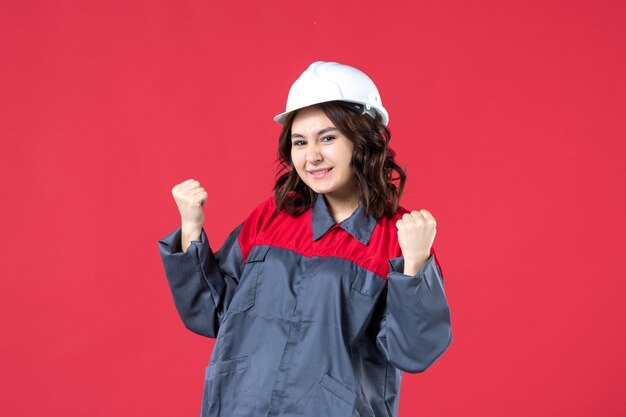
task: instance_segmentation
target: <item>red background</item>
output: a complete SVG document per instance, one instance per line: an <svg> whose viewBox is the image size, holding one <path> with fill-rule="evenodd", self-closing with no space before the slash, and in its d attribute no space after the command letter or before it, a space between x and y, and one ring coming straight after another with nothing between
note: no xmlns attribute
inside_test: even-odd
<svg viewBox="0 0 626 417"><path fill-rule="evenodd" d="M177 226L179 217L170 193L172 186L190 176L201 180L210 194L206 228L214 247L271 191L278 126L271 118L283 110L290 83L314 60L334 60L361 68L376 81L391 117L392 143L410 176L403 204L410 209L428 208L438 220L437 251L445 274L455 339L446 354L424 374L405 374L400 400L400 416L625 416L626 340L624 213L626 114L626 4L622 1L336 1L299 2L282 0L217 2L197 1L1 1L0 6L0 155L1 185L0 416L198 416L203 374L214 341L189 333L178 319L166 282L155 242Z"/></svg>

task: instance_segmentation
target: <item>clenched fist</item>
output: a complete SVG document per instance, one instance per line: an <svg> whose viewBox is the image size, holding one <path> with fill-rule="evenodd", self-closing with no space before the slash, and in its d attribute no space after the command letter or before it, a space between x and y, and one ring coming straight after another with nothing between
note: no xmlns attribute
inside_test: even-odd
<svg viewBox="0 0 626 417"><path fill-rule="evenodd" d="M396 222L399 243L404 259L404 274L412 276L416 274L430 256L430 252L436 233L436 222L431 213L424 209L417 211L413 211L404 214L402 218Z"/></svg>
<svg viewBox="0 0 626 417"><path fill-rule="evenodd" d="M204 206L207 200L208 196L206 191L197 180L189 179L173 187L172 194L174 198L181 216L182 233L181 234L181 244L183 251L186 251L192 240L199 240L201 235L202 228L204 221Z"/></svg>

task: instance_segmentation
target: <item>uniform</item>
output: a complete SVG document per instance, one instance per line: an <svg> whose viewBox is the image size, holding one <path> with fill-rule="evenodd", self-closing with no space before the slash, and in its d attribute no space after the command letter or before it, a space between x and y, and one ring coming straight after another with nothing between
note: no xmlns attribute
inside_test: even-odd
<svg viewBox="0 0 626 417"><path fill-rule="evenodd" d="M406 211L401 207L393 217L377 219L367 215L360 205L350 217L336 225L323 195L317 195L313 207L299 216L277 211L273 197L262 203L228 237L218 252L213 253L203 230L200 241L193 242L185 254L181 250L180 228L159 242L160 252L176 307L185 326L193 332L217 339L205 376L202 417L396 417L402 372L422 372L443 353L452 340L449 310L443 287L443 279L434 251L415 277L405 276L395 223Z"/></svg>

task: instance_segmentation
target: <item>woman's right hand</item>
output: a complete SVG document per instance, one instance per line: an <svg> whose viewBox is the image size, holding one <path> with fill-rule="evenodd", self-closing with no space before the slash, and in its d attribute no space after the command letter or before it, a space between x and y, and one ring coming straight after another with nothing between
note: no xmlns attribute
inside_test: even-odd
<svg viewBox="0 0 626 417"><path fill-rule="evenodd" d="M181 216L181 224L182 228L181 243L183 251L186 251L189 246L191 241L200 239L202 228L204 221L204 206L207 200L208 196L206 191L196 179L189 179L173 187L172 194L174 198Z"/></svg>

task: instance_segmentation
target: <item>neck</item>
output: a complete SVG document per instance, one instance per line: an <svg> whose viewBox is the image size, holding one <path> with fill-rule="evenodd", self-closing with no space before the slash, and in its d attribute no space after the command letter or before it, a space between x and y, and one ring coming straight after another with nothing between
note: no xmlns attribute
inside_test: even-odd
<svg viewBox="0 0 626 417"><path fill-rule="evenodd" d="M359 196L356 194L350 196L340 197L332 195L326 194L325 193L324 198L325 198L331 215L337 223L339 223L349 217L355 211L359 204Z"/></svg>

